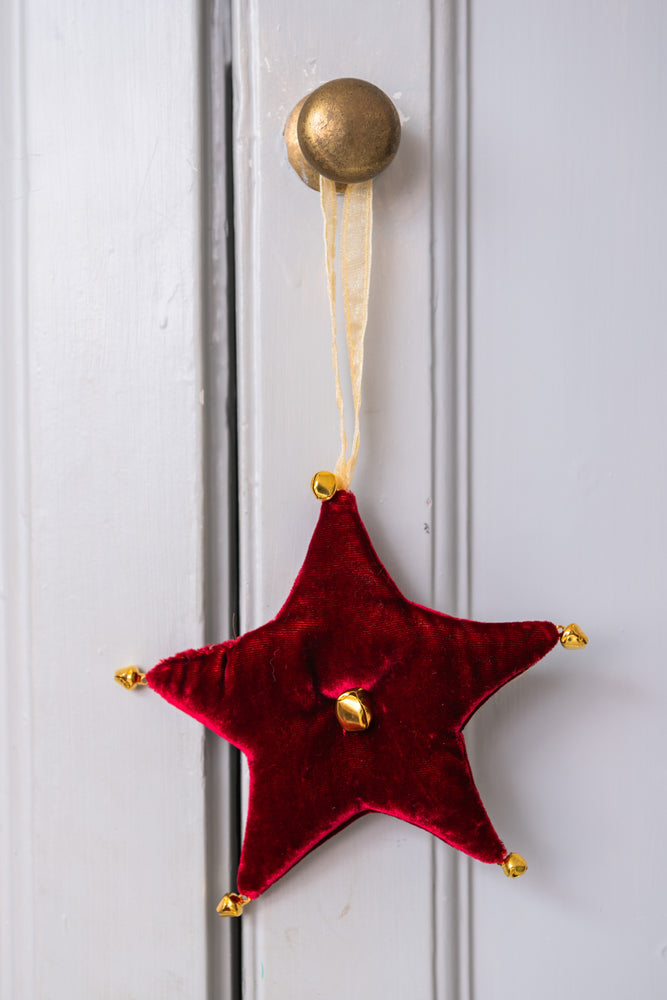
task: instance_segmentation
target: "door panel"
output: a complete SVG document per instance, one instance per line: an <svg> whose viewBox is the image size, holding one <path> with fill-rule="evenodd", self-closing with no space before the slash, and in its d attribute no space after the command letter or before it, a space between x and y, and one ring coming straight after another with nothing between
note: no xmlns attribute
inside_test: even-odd
<svg viewBox="0 0 667 1000"><path fill-rule="evenodd" d="M200 727L145 691L127 695L112 679L115 668L134 662L146 668L174 650L203 641L202 480L202 379L200 358L199 23L196 3L94 4L32 0L3 6L2 56L9 89L3 91L9 160L3 164L3 272L5 276L3 362L4 453L11 458L4 479L4 587L8 644L3 676L3 745L7 794L3 840L2 998L204 997L206 987L206 958L203 743Z"/></svg>
<svg viewBox="0 0 667 1000"><path fill-rule="evenodd" d="M667 221L664 181L667 166L665 62L667 11L662 3L496 4L482 0L472 5L471 46L472 507L472 610L475 616L542 615L580 621L592 638L584 654L555 655L488 704L475 722L476 772L488 806L531 866L526 878L500 892L492 873L476 865L473 877L474 992L483 998L589 996L657 998L665 993L665 871L658 851L667 818L665 783L667 684L662 666L660 621L664 589L664 524L667 485L664 444L665 290L663 267Z"/></svg>
<svg viewBox="0 0 667 1000"><path fill-rule="evenodd" d="M458 527L465 501L465 422L455 429L459 379L465 379L465 335L457 342L457 281L465 291L465 242L457 239L454 191L466 178L457 163L457 21L450 6L433 11L427 2L393 6L390 15L376 4L319 5L315 11L279 1L234 7L236 232L238 291L241 571L241 622L244 630L258 626L278 612L299 569L320 509L308 488L313 473L336 462L338 428L331 361L321 216L318 195L303 185L288 165L281 132L290 110L310 89L335 76L356 76L372 80L394 98L405 125L402 145L391 168L376 181L372 285L364 378L364 427L354 486L362 515L379 553L403 592L418 602L450 609L461 606L456 591L465 587L465 559L458 560ZM246 995L259 997L360 995L427 996L459 988L459 949L465 949L465 933L458 930L456 902L459 880L465 884L465 863L422 831L383 815L363 817L300 863L242 916Z"/></svg>

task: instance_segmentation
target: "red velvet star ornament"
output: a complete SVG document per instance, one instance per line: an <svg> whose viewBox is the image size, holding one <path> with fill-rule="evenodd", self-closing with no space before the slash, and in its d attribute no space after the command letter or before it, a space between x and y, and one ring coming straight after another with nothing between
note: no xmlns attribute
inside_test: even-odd
<svg viewBox="0 0 667 1000"><path fill-rule="evenodd" d="M233 911L263 892L305 855L352 820L371 810L414 823L482 862L502 863L508 853L487 816L474 782L462 734L465 724L489 696L544 656L559 640L558 628L550 622L481 623L453 618L410 602L400 592L375 553L350 491L342 491L324 503L303 566L283 607L273 620L237 639L177 655L158 664L147 675L147 683L162 696L246 753L251 771L248 816L238 875L239 896L228 897Z"/></svg>

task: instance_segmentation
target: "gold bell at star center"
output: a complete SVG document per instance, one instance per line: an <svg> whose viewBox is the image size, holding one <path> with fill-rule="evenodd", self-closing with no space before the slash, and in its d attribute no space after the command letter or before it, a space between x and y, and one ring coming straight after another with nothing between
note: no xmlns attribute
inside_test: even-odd
<svg viewBox="0 0 667 1000"><path fill-rule="evenodd" d="M508 854L501 864L502 869L508 878L516 878L526 873L527 868L527 864L524 858L518 853L513 852Z"/></svg>
<svg viewBox="0 0 667 1000"><path fill-rule="evenodd" d="M222 899L216 908L219 915L225 917L236 917L241 916L244 908L250 901L250 898L244 895L235 893L227 893Z"/></svg>
<svg viewBox="0 0 667 1000"><path fill-rule="evenodd" d="M568 649L580 649L585 647L589 641L585 632L575 623L572 623L564 628L561 634L560 641L563 646Z"/></svg>
<svg viewBox="0 0 667 1000"><path fill-rule="evenodd" d="M360 689L353 689L345 692L338 697L336 704L336 714L338 721L344 730L348 732L359 732L368 729L372 720L372 714L368 702L366 693Z"/></svg>

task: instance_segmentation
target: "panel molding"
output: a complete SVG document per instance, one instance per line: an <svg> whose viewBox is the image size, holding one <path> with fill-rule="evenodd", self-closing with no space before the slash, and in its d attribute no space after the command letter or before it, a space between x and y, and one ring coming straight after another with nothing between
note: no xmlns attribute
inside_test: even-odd
<svg viewBox="0 0 667 1000"><path fill-rule="evenodd" d="M231 21L233 90L234 245L237 280L235 305L237 344L236 366L237 370L238 484L239 632L259 625L261 617L259 602L263 576L261 518L257 516L257 497L261 476L261 448L260 419L262 411L262 398L258 383L258 349L260 333L252 290L260 278L253 253L258 208L258 185L249 183L254 157L254 148L258 127L256 104L257 87L254 76L251 42L258 34L258 13L256 0L232 0ZM257 935L246 914L241 929L241 994L244 998L256 996L256 978L247 972L259 968ZM242 778L240 791L241 829L243 835L247 806L247 765L243 757L240 764Z"/></svg>
<svg viewBox="0 0 667 1000"><path fill-rule="evenodd" d="M667 171L665 52L667 48L667 4L606 1L575 4L478 1L471 5L471 145L472 485L472 610L476 617L577 620L591 637L587 650L574 654L558 648L490 700L475 720L475 775L487 809L509 847L526 855L530 872L513 886L487 866L473 866L474 985L479 997L538 997L542 1000L591 997L663 999L667 982L666 887L663 832L667 826L665 705L667 698L663 635L667 490L665 435ZM633 852L641 862L622 868L619 862ZM523 959L507 967L519 940Z"/></svg>
<svg viewBox="0 0 667 1000"><path fill-rule="evenodd" d="M469 284L468 126L468 1L460 0L445 4L432 0L431 89L432 319L433 493L433 606L464 618L469 612L470 525L469 520ZM471 1000L470 884L470 862L464 854L452 851L434 838L433 851L434 996L439 1000Z"/></svg>
<svg viewBox="0 0 667 1000"><path fill-rule="evenodd" d="M4 4L0 14L2 254L1 382L3 653L0 748L2 798L0 980L3 1000L59 1000L66 996L206 994L206 969L203 757L201 729L145 690L129 696L113 683L113 670L132 661L148 668L162 656L202 641L202 402L201 398L198 1L114 6L32 0Z"/></svg>
<svg viewBox="0 0 667 1000"><path fill-rule="evenodd" d="M213 644L227 639L238 628L237 609L238 597L236 427L235 380L233 181L230 147L231 135L231 28L229 0L201 0L200 52L202 163L201 211L202 263L202 345L205 409L204 424L204 463L205 497L203 544L204 572L204 642ZM208 964L207 994L212 999L240 996L240 922L220 919L215 908L223 894L234 885L239 848L238 751L207 729L204 736L205 772Z"/></svg>
<svg viewBox="0 0 667 1000"><path fill-rule="evenodd" d="M0 533L2 546L0 564L2 598L0 605L4 661L0 673L0 758L2 799L0 831L2 865L0 921L0 996L5 1000L34 995L33 957L32 772L31 626L29 436L27 391L26 212L27 183L26 170L24 48L24 15L21 0L12 0L0 6L0 144L0 278L1 354L0 443L2 478Z"/></svg>
<svg viewBox="0 0 667 1000"><path fill-rule="evenodd" d="M329 424L336 433L335 413L313 405L312 384L329 386L328 332L317 194L299 186L286 163L281 134L284 121L296 100L323 80L339 75L360 75L381 84L383 76L408 89L407 100L387 89L399 106L408 104L403 151L376 189L375 267L366 371L363 442L354 488L373 540L399 583L412 598L449 612L465 612L468 600L468 426L467 5L426 0L387 37L375 37L367 59L359 57L364 38L369 40L373 5L364 5L352 54L336 50L337 34L347 22L344 9L332 21L322 8L298 18L282 0L234 5L236 216L238 282L241 590L244 632L276 612L302 556L307 533L287 522L312 517L306 492L292 481L310 453L321 455ZM332 892L317 851L247 911L242 920L246 996L270 1000L307 991L318 962L323 998L334 986L335 952L323 940L315 955L298 942L318 938L312 924L326 922L326 903L318 911L317 892ZM441 843L423 838L407 826L406 838L416 862L412 871L420 912L410 923L409 941L430 950L414 990L435 1000L470 1000L468 862ZM385 817L368 817L328 843L322 850L339 861L349 843L363 855L372 841L403 840L404 823L396 830ZM373 931L375 916L357 912L357 942L376 942L368 963L396 963L394 989L405 970ZM388 906L401 855L387 851L392 860L377 886ZM398 62L405 59L405 72L392 65L396 33L406 35ZM293 212L288 224L302 240L279 229L288 212L275 204L278 197ZM385 323L392 356L382 356L377 339ZM408 312L412 320L409 345L397 335ZM396 236L400 225L402 239L416 250L409 264ZM330 928L337 940L350 940L345 924ZM291 937L276 964L275 952L287 931ZM284 380L282 399L266 370ZM274 343L279 338L289 359L284 364ZM270 310L266 298L275 286L277 299ZM408 484L395 488L401 471Z"/></svg>

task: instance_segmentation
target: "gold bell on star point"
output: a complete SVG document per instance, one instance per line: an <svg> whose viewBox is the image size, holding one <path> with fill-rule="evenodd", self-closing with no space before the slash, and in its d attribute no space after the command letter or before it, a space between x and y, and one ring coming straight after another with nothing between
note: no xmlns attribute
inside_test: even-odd
<svg viewBox="0 0 667 1000"><path fill-rule="evenodd" d="M585 632L575 623L571 623L562 630L560 637L561 644L567 649L580 649L585 647L588 643L588 638Z"/></svg>
<svg viewBox="0 0 667 1000"><path fill-rule="evenodd" d="M527 864L524 858L518 853L512 852L506 856L501 863L501 867L508 878L516 878L526 873L527 868Z"/></svg>
<svg viewBox="0 0 667 1000"><path fill-rule="evenodd" d="M326 501L331 499L336 493L338 486L336 477L334 473L327 471L319 471L313 477L311 481L311 488L316 498L321 501Z"/></svg>
<svg viewBox="0 0 667 1000"><path fill-rule="evenodd" d="M244 907L250 902L250 898L244 895L236 893L226 893L216 908L219 915L223 917L238 917L242 915Z"/></svg>
<svg viewBox="0 0 667 1000"><path fill-rule="evenodd" d="M147 684L146 675L134 665L116 670L114 676L115 681L127 690L133 690L139 686L144 686Z"/></svg>

